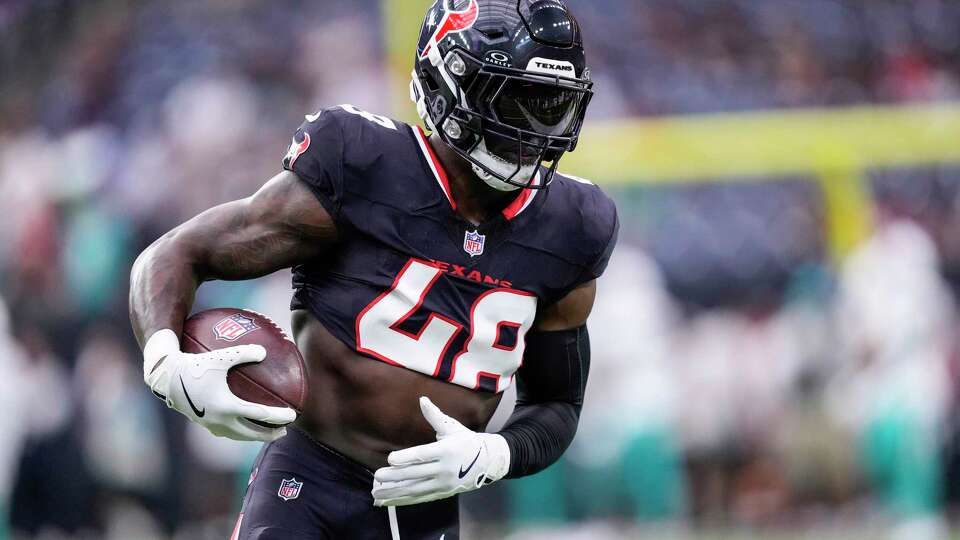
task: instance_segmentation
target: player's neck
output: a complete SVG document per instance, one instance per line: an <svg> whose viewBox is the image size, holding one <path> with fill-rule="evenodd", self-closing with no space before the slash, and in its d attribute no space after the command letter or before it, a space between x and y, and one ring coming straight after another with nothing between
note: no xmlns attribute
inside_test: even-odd
<svg viewBox="0 0 960 540"><path fill-rule="evenodd" d="M441 139L438 134L434 133L430 136L429 141L440 162L447 174L453 198L457 204L457 211L462 217L475 224L483 223L494 216L518 196L516 191L505 192L496 190L488 186L476 176L469 161L462 158Z"/></svg>

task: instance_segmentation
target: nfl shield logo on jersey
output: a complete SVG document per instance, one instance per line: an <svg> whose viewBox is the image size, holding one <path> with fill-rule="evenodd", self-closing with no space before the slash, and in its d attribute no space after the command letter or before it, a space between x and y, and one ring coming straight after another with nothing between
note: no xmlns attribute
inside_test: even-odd
<svg viewBox="0 0 960 540"><path fill-rule="evenodd" d="M235 314L218 322L213 329L217 340L234 341L254 330L260 328L253 319L241 314Z"/></svg>
<svg viewBox="0 0 960 540"><path fill-rule="evenodd" d="M466 253L467 253L472 257L478 256L482 254L484 250L485 235L481 235L476 231L471 232L467 231L465 234L464 243L463 247Z"/></svg>
<svg viewBox="0 0 960 540"><path fill-rule="evenodd" d="M278 492L278 496L284 500L287 501L298 498L298 497L303 486L303 482L299 482L294 478L288 479L283 479Z"/></svg>

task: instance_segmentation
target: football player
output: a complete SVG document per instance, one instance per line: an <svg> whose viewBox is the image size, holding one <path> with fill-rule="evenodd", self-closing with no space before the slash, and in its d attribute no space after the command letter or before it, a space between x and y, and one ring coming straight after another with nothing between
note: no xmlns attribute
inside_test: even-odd
<svg viewBox="0 0 960 540"><path fill-rule="evenodd" d="M562 155L575 148L592 91L578 22L560 0L436 0L426 15L416 53L411 94L428 132L345 104L310 114L294 135L281 172L250 197L210 209L168 233L142 253L133 267L130 303L132 324L143 347L145 383L170 406L219 436L268 442L256 460L234 539L458 539L458 495L498 480L534 474L557 460L575 436L591 356L586 321L594 300L596 279L602 274L617 239L618 222L614 205L594 184L556 172ZM308 367L309 403L298 419L293 411L242 401L229 391L224 377L230 366L263 360L263 347L243 346L199 354L182 353L178 337L200 282L249 279L293 267L292 326ZM518 398L514 412L500 433L483 432L505 389L516 382Z"/></svg>

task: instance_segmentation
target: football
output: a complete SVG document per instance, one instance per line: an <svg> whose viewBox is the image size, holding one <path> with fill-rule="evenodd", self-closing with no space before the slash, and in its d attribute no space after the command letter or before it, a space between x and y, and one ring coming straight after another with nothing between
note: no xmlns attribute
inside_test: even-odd
<svg viewBox="0 0 960 540"><path fill-rule="evenodd" d="M299 415L305 406L307 394L306 372L303 358L293 340L270 318L252 311L235 308L218 308L198 312L187 319L184 324L181 347L184 352L199 353L240 345L257 344L266 348L266 357L262 362L238 365L230 369L227 376L228 386L235 395L247 401L275 407L292 407Z"/></svg>

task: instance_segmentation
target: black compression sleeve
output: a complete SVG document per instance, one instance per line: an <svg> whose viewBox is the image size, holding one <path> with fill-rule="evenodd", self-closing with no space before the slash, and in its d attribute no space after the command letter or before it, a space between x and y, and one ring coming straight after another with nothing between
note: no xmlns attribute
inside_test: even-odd
<svg viewBox="0 0 960 540"><path fill-rule="evenodd" d="M518 405L509 419L509 424L499 433L506 439L510 452L510 467L506 478L517 478L537 473L557 461L572 441L577 429L580 408L564 402L549 402L527 405Z"/></svg>
<svg viewBox="0 0 960 540"><path fill-rule="evenodd" d="M506 439L511 455L510 469L507 478L514 478L535 474L555 462L569 446L576 433L590 362L589 336L585 325L576 329L558 332L536 332L528 334L523 366L517 372L517 405L500 434Z"/></svg>

